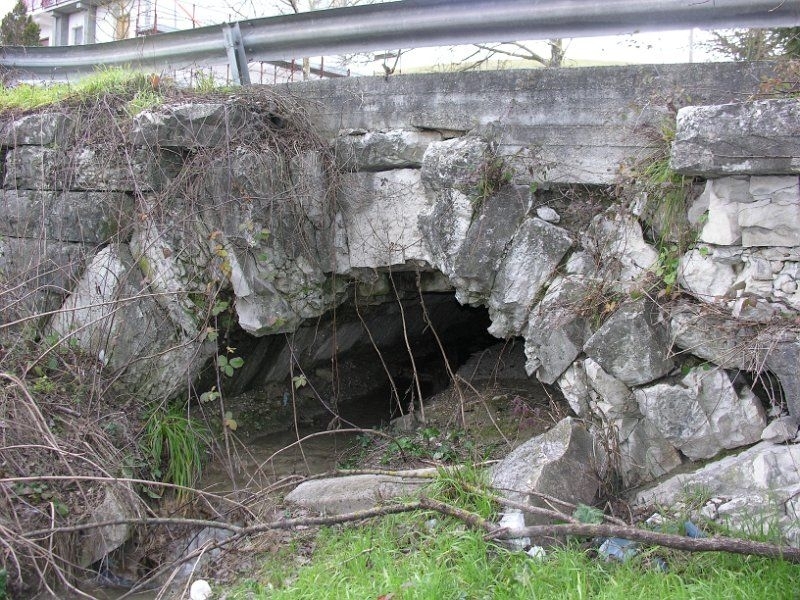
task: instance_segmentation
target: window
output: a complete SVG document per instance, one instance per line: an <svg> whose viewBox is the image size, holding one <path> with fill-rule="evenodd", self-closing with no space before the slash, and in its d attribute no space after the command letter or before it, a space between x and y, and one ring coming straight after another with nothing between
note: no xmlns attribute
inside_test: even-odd
<svg viewBox="0 0 800 600"><path fill-rule="evenodd" d="M82 45L84 42L84 30L83 26L80 26L72 28L72 45Z"/></svg>

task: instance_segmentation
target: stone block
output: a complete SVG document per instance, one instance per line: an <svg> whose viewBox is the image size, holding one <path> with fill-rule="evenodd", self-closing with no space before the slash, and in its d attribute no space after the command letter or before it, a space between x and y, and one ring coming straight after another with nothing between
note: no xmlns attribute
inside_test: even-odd
<svg viewBox="0 0 800 600"><path fill-rule="evenodd" d="M690 106L678 110L675 139L672 146L671 159L672 168L680 174L710 177L735 174L764 175L775 175L800 173L800 105L793 98L707 106Z"/></svg>
<svg viewBox="0 0 800 600"><path fill-rule="evenodd" d="M420 217L431 214L433 203L424 193L420 179L420 171L415 169L403 169L378 173L355 173L342 176L342 200L339 204L343 214L349 252L349 261L352 268L374 268L405 264L411 262L419 264L430 262L430 253L423 237L419 222Z"/></svg>
<svg viewBox="0 0 800 600"><path fill-rule="evenodd" d="M640 224L632 215L616 213L614 209L597 216L593 219L583 240L584 247L596 258L602 278L613 283L614 290L628 292L657 262L658 254L655 249L645 242Z"/></svg>
<svg viewBox="0 0 800 600"><path fill-rule="evenodd" d="M127 194L115 192L88 192L17 190L0 190L0 234L17 237L44 239L67 242L104 243L111 241L125 241L130 235L130 227L133 221L134 205L133 198Z"/></svg>
<svg viewBox="0 0 800 600"><path fill-rule="evenodd" d="M708 214L700 235L700 241L711 244L724 245L736 245L741 243L742 234L739 222L739 213L741 209L741 203L749 200L749 182L747 178L726 177L721 179L709 180L703 193L706 198Z"/></svg>
<svg viewBox="0 0 800 600"><path fill-rule="evenodd" d="M625 486L629 488L641 485L659 478L683 464L680 454L667 440L653 423L645 417L637 416L628 416L617 421L615 429L618 437L620 475Z"/></svg>
<svg viewBox="0 0 800 600"><path fill-rule="evenodd" d="M25 115L4 124L0 129L0 145L10 147L26 145L50 145L55 144L61 146L67 145L74 126L71 116L63 112L42 112Z"/></svg>
<svg viewBox="0 0 800 600"><path fill-rule="evenodd" d="M525 339L526 369L530 375L535 374L539 380L549 384L554 383L579 355L585 342L591 334L590 321L587 315L580 310L592 288L593 279L576 276L568 276L553 283L542 300L530 313L528 326L524 334Z"/></svg>
<svg viewBox="0 0 800 600"><path fill-rule="evenodd" d="M674 342L680 349L727 369L745 370L755 370L759 363L759 344L756 328L729 317L724 317L720 313L707 311L702 306L681 302L670 309L670 326Z"/></svg>
<svg viewBox="0 0 800 600"><path fill-rule="evenodd" d="M679 383L662 383L635 390L635 396L642 414L647 417L668 441L691 459L704 459L712 457L722 450L735 448L758 441L766 423L764 412L759 400L746 388L737 393L726 373L721 370L707 370L699 368L691 370Z"/></svg>
<svg viewBox="0 0 800 600"><path fill-rule="evenodd" d="M422 166L423 157L429 145L433 142L439 142L442 138L441 134L436 132L422 132L406 130L392 130L384 132L371 131L364 133L338 136L335 141L336 164L339 168L346 171L380 171L393 169L418 168Z"/></svg>
<svg viewBox="0 0 800 600"><path fill-rule="evenodd" d="M711 497L728 499L728 511L732 507L731 503L749 505L751 509L737 522L725 525L744 528L753 524L756 517L766 516L774 522L777 517L788 515L792 518L785 521L781 519L779 523L785 534L791 527L796 527L797 515L791 513L790 507L800 491L800 444L778 445L768 442L762 442L737 454L720 459L692 472L675 475L655 486L636 493L636 503L641 504L671 506L679 502L684 502L696 492ZM768 503L760 499L767 497Z"/></svg>
<svg viewBox="0 0 800 600"><path fill-rule="evenodd" d="M8 150L5 158L4 187L10 189L56 190L66 189L70 188L70 180L65 168L68 164L68 158L64 150L60 149L40 146L22 146Z"/></svg>
<svg viewBox="0 0 800 600"><path fill-rule="evenodd" d="M465 235L458 254L453 258L450 279L457 292L457 298L463 303L485 303L494 286L495 278L503 259L520 224L524 218L530 206L530 196L526 191L506 186L486 199L475 212Z"/></svg>
<svg viewBox="0 0 800 600"><path fill-rule="evenodd" d="M480 137L472 136L466 136L429 144L423 158L422 167L422 182L429 191L440 191L447 188L454 188L468 195L476 195L480 193L478 186L486 176L487 166L492 159L489 143Z"/></svg>
<svg viewBox="0 0 800 600"><path fill-rule="evenodd" d="M715 249L708 247L691 249L681 257L679 263L677 281L683 288L701 301L711 304L718 303L733 293L731 289L737 279L737 273L733 266L726 260L716 260Z"/></svg>
<svg viewBox="0 0 800 600"><path fill-rule="evenodd" d="M522 223L516 233L497 273L488 303L492 324L488 331L496 337L503 338L520 335L527 324L529 313L545 286L549 283L562 259L573 244L570 232L537 218L530 218Z"/></svg>
<svg viewBox="0 0 800 600"><path fill-rule="evenodd" d="M138 148L132 151L129 157L105 149L100 146L76 148L70 151L42 146L22 146L9 150L6 159L4 186L11 189L62 190L97 190L131 192L161 190L176 176L182 165L182 156L174 151Z"/></svg>
<svg viewBox="0 0 800 600"><path fill-rule="evenodd" d="M602 447L578 420L565 418L547 432L535 437L519 446L491 469L491 485L502 495L516 501L539 507L548 508L547 503L531 492L540 492L571 503L592 505L600 488L600 481L605 471L606 457ZM528 525L552 522L545 517L526 514L525 520Z"/></svg>
<svg viewBox="0 0 800 600"><path fill-rule="evenodd" d="M759 246L800 246L800 188L797 177L762 177L753 179L750 190L755 201L740 207L739 220L742 236L742 245L746 247Z"/></svg>
<svg viewBox="0 0 800 600"><path fill-rule="evenodd" d="M181 104L167 105L157 109L144 111L135 116L132 131L132 139L134 144L150 148L163 147L181 147L188 148L229 146L233 138L245 136L248 129L256 119L244 106L231 102L188 102Z"/></svg>
<svg viewBox="0 0 800 600"><path fill-rule="evenodd" d="M776 339L767 332L768 339L762 340L768 349L765 361L765 365L780 381L785 403L790 415L800 420L800 370L798 366L800 362L800 340L794 340Z"/></svg>
<svg viewBox="0 0 800 600"><path fill-rule="evenodd" d="M605 421L621 418L631 415L638 415L638 406L630 390L623 382L604 371L599 364L590 358L586 358L583 363L587 381L590 387L590 400L589 405L590 409L596 416Z"/></svg>
<svg viewBox="0 0 800 600"><path fill-rule="evenodd" d="M583 348L584 352L595 361L607 372L629 386L645 384L667 374L675 366L670 356L670 340L668 328L663 319L657 306L643 299L624 304L588 339Z"/></svg>
<svg viewBox="0 0 800 600"><path fill-rule="evenodd" d="M208 359L216 350L216 344L185 336L153 297L135 266L127 246L123 244L108 245L98 252L88 265L78 283L57 314L53 315L48 326L50 332L75 341L81 349L98 358L102 363L120 374L120 379L136 392L154 399L166 399L185 388L186 382L195 377Z"/></svg>
<svg viewBox="0 0 800 600"><path fill-rule="evenodd" d="M0 338L10 345L21 331L37 332L48 318L47 313L58 309L69 292L75 285L88 257L93 250L93 246L77 243L60 242L46 239L29 239L0 236L0 287L3 291L0 304L0 322L7 325L18 320L27 319L17 326L0 328Z"/></svg>
<svg viewBox="0 0 800 600"><path fill-rule="evenodd" d="M407 496L418 490L425 480L384 475L353 475L351 476L304 481L284 498L286 502L323 515L338 515L375 508L385 501Z"/></svg>
<svg viewBox="0 0 800 600"><path fill-rule="evenodd" d="M558 386L574 413L579 417L587 418L591 412L589 412L590 388L583 364L583 361L577 360L570 365L557 381Z"/></svg>

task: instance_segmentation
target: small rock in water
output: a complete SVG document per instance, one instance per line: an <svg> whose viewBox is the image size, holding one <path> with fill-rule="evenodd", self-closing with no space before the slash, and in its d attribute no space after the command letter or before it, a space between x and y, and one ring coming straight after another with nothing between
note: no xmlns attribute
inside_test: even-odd
<svg viewBox="0 0 800 600"><path fill-rule="evenodd" d="M190 588L190 600L209 600L213 595L210 585L206 580L199 579L193 582Z"/></svg>

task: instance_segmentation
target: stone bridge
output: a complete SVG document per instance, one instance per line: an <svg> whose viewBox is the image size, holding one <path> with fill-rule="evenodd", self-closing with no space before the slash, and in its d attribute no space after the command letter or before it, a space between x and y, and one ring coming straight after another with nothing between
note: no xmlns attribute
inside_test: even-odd
<svg viewBox="0 0 800 600"><path fill-rule="evenodd" d="M27 335L53 334L74 340L141 395L181 398L219 354L231 365L230 394L258 388L275 406L299 369L323 396L367 394L389 382L415 379L418 396L477 352L508 339L507 365L520 377L534 377L566 398L577 415L608 426L620 451L623 478L631 486L665 474L686 459L703 459L759 440L770 414L800 416L797 326L800 308L800 192L798 188L797 101L760 99L774 74L770 64L715 64L470 73L316 81L174 102L129 117L58 109L6 119L0 137L4 162L0 225L0 269L5 345Z"/></svg>

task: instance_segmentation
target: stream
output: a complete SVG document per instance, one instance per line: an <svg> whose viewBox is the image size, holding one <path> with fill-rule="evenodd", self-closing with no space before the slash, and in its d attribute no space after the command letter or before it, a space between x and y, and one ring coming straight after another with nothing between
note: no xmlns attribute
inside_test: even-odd
<svg viewBox="0 0 800 600"><path fill-rule="evenodd" d="M358 433L346 430L327 431L312 427L302 427L296 430L260 434L256 433L231 440L229 458L224 456L225 448L221 441L223 456L218 456L204 467L202 477L198 485L199 489L221 495L246 490L256 492L267 489L273 484L292 475L314 475L335 469L340 460L356 447ZM342 417L356 425L369 428L376 423L380 424L384 410L379 415L373 402L355 401L342 410ZM81 590L101 600L116 600L125 594L127 590L87 585ZM139 600L156 600L159 590L148 590L127 597ZM278 495L274 494L261 501L272 502ZM284 488L278 493L286 493L290 488Z"/></svg>

